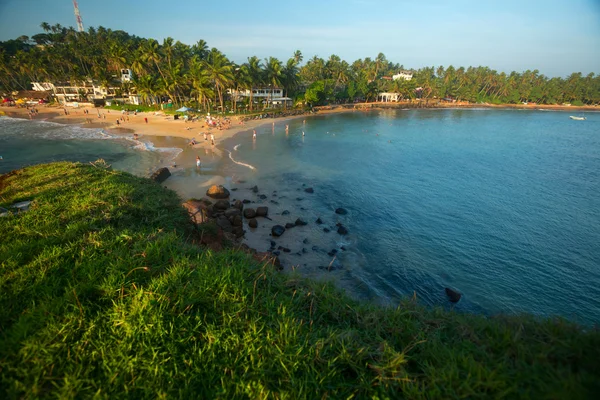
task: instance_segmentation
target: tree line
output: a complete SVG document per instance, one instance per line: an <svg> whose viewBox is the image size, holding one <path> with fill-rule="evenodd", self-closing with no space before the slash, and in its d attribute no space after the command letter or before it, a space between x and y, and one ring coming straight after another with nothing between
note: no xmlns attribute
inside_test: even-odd
<svg viewBox="0 0 600 400"><path fill-rule="evenodd" d="M0 93L31 89L31 82L83 82L91 78L104 87L120 86L120 91L137 93L145 104L152 104L163 98L169 98L176 104L186 104L204 108L216 107L237 109L238 105L235 101L228 103L228 89L270 88L282 88L285 95L310 105L376 100L379 92L398 93L402 99L450 99L475 103L512 104L527 102L554 104L592 105L600 103L600 75L573 73L566 78L545 76L535 69L522 72L500 73L488 67L426 67L411 71L414 78L391 80L392 75L405 68L401 64L390 62L382 52L374 58L359 59L350 64L334 54L326 60L315 55L301 66L303 59L301 51L295 51L286 62L272 56L262 60L255 56L248 57L245 63L235 64L216 48L210 48L203 39L190 46L168 37L161 43L153 39L141 38L123 31L91 27L85 32L44 22L40 26L43 32L30 37L23 36L0 43ZM116 80L123 68L131 69L134 74L134 81L120 83ZM247 107L252 111L255 101L250 98Z"/></svg>

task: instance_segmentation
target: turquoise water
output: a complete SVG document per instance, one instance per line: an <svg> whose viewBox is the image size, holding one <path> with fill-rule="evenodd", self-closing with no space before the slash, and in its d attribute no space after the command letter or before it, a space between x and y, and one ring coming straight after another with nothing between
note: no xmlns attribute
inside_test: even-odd
<svg viewBox="0 0 600 400"><path fill-rule="evenodd" d="M465 295L455 308L460 310L490 313L513 313L528 312L545 316L558 315L587 324L600 322L600 114L590 114L587 121L573 121L560 112L483 110L401 110L333 115L288 121L290 133L286 135L283 122L257 130L258 138L253 142L250 133L241 134L225 144L235 161L253 166L256 170L231 162L224 166L224 174L257 183L262 192L296 193L302 200L288 199L289 203L303 204L304 217L312 224L318 215L332 226L341 221L351 233L344 237L332 232L324 237L347 249L337 254L342 270L335 272L363 297L377 299L393 304L399 297L414 294L426 304L448 305L443 288L449 285ZM345 207L350 213L343 217L332 213L336 207ZM303 184L315 188L312 195L302 192Z"/></svg>
<svg viewBox="0 0 600 400"><path fill-rule="evenodd" d="M102 158L116 169L123 170L141 176L147 176L159 166L164 165L169 165L181 150L176 148L156 149L149 140L133 140L130 135L123 136L108 134L101 129L87 128L75 125L66 125L42 121L31 121L19 119L0 117L0 170L0 174L30 165L55 161L69 161L90 162Z"/></svg>
<svg viewBox="0 0 600 400"><path fill-rule="evenodd" d="M273 213L286 209L310 222L307 227L290 229L284 236L299 241L293 251L306 247L309 253L298 257L300 270L311 276L311 270L329 276L356 296L394 305L400 297L415 293L422 303L448 306L443 287L450 286L463 293L463 299L455 306L458 310L490 314L530 312L542 316L560 315L589 325L600 321L600 114L587 114L588 121L572 121L562 112L479 110L401 110L394 111L329 115L289 121L289 135L285 133L285 121L256 130L259 138L253 142L251 132L238 135L223 144L237 164L228 157L219 160L210 155L202 155L206 169L184 168L173 171L173 185L196 187L198 182L213 183L213 174L220 174L232 185L244 189L239 179L258 185ZM102 157L116 168L144 177L161 165L170 165L181 149L156 149L150 139L138 141L92 129L44 122L0 118L0 173L32 164L59 160L92 161ZM326 251L339 249L332 270L318 268L331 260ZM337 221L344 224L350 232L346 237L335 233ZM334 213L336 207L345 207L349 213L343 217ZM180 140L162 140L163 145L176 147ZM304 193L304 187L314 187L314 194ZM324 225L314 224L317 217L323 218ZM263 242L264 251L270 246L268 237ZM195 153L187 155L192 166ZM193 196L203 194L195 188ZM323 227L334 231L324 234ZM301 243L306 236L310 244Z"/></svg>

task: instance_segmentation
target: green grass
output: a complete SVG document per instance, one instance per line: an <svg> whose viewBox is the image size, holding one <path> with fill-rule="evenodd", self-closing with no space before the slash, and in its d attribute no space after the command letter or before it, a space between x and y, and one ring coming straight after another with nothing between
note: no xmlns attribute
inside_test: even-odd
<svg viewBox="0 0 600 400"><path fill-rule="evenodd" d="M327 284L311 282L254 262L248 255L231 250L215 253L195 246L198 233L191 228L175 194L148 180L94 166L63 162L31 167L0 177L0 206L5 207L17 201L33 199L31 211L0 220L0 398L285 398L557 398L592 398L600 392L600 334L560 320L540 320L527 316L489 318L421 307L408 299L392 309L352 301Z"/></svg>

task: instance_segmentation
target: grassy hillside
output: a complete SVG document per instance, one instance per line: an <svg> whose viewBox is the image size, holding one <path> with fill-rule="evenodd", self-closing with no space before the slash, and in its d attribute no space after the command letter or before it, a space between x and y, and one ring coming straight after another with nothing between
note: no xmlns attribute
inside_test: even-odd
<svg viewBox="0 0 600 400"><path fill-rule="evenodd" d="M20 200L33 200L30 211L0 219L0 398L44 397L153 398L346 398L350 397L407 398L590 398L600 392L600 334L596 331L586 332L564 321L540 321L528 316L487 318L422 308L408 300L392 310L351 301L330 286L310 282L255 263L247 254L231 251L215 253L194 245L195 234L176 194L148 180L94 166L62 162L32 167L0 177L0 206L6 207Z"/></svg>

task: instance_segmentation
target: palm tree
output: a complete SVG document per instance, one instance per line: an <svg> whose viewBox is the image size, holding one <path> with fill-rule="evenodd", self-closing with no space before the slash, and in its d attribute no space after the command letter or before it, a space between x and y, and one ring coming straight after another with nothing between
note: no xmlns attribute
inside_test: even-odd
<svg viewBox="0 0 600 400"><path fill-rule="evenodd" d="M282 70L282 83L284 87L285 91L285 97L288 97L288 93L293 90L297 88L299 83L298 74L299 70L297 66L298 64L295 57L288 59L286 64ZM286 107L287 102L284 101L284 110Z"/></svg>
<svg viewBox="0 0 600 400"><path fill-rule="evenodd" d="M271 87L271 102L273 98L273 94L275 87L281 86L282 72L282 68L281 63L278 59L273 57L269 57L268 59L265 59L265 68L264 72L265 76L265 80Z"/></svg>
<svg viewBox="0 0 600 400"><path fill-rule="evenodd" d="M229 61L220 51L213 47L210 52L204 65L211 80L214 82L216 91L220 102L221 110L225 112L223 97L223 90L229 82L233 81L232 71L232 67Z"/></svg>
<svg viewBox="0 0 600 400"><path fill-rule="evenodd" d="M257 86L262 83L262 67L260 59L256 56L248 57L248 62L244 64L244 68L247 70L247 74L249 82L249 87L250 95L249 99L250 105L250 111L253 111L253 89Z"/></svg>

